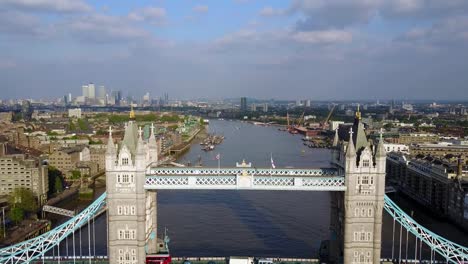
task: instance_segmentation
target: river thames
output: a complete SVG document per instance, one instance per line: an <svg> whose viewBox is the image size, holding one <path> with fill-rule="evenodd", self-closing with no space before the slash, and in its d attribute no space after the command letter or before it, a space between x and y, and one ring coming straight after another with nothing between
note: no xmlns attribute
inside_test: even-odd
<svg viewBox="0 0 468 264"><path fill-rule="evenodd" d="M330 202L331 196L329 192L283 191L170 191L158 191L158 232L160 237L166 227L171 240L170 249L173 256L188 256L192 257L209 256L259 256L316 258L322 240L330 239ZM255 167L271 167L271 156L277 167L312 168L330 167L330 149L310 149L302 144L301 136L280 131L274 126L268 127L258 126L248 123L237 121L210 120L209 132L224 135L226 140L213 151L206 152L195 142L190 150L177 161L181 163L194 165L201 161L203 166L218 167L218 162L215 157L219 153L221 167L233 167L244 159ZM435 230L446 237L466 246L468 242L468 235L449 223L433 218L412 202L397 196L391 196L403 209L412 208L416 220L431 230ZM392 239L393 221L384 211L383 242L382 257L390 257L392 250ZM96 255L106 255L105 214L96 219ZM81 233L83 237L82 254L88 256L87 229L83 228ZM410 235L408 257L414 256L414 237ZM406 242L406 231L402 232L402 242ZM62 243L60 252L65 252L66 243ZM70 237L68 243L70 255L72 241ZM395 240L399 241L399 225ZM94 255L94 244L91 250Z"/></svg>

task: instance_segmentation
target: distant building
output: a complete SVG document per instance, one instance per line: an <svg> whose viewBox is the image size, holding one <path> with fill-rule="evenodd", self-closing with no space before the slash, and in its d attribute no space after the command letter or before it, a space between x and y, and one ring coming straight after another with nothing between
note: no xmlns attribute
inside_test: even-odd
<svg viewBox="0 0 468 264"><path fill-rule="evenodd" d="M424 133L408 133L404 134L400 134L399 137L399 143L407 145L414 144L429 143L436 142L439 140L439 136L434 134Z"/></svg>
<svg viewBox="0 0 468 264"><path fill-rule="evenodd" d="M48 166L43 164L41 159L27 158L22 154L17 154L15 155L0 156L0 195L8 195L12 193L15 188L20 188L22 187L31 190L37 198L40 205L44 204L47 199L47 193L49 189L48 184Z"/></svg>
<svg viewBox="0 0 468 264"><path fill-rule="evenodd" d="M421 154L422 155L430 155L434 157L443 157L449 154L456 156L468 157L468 145L461 145L446 143L439 143L435 144L419 144L410 146L411 153L415 155Z"/></svg>
<svg viewBox="0 0 468 264"><path fill-rule="evenodd" d="M82 96L85 98L89 98L89 94L88 85L82 85Z"/></svg>
<svg viewBox="0 0 468 264"><path fill-rule="evenodd" d="M251 105L251 110L252 112L256 112L257 110L257 106L255 103Z"/></svg>
<svg viewBox="0 0 468 264"><path fill-rule="evenodd" d="M98 99L102 99L102 100L106 98L106 92L107 94L105 86L102 85L98 87L97 93L97 97Z"/></svg>
<svg viewBox="0 0 468 264"><path fill-rule="evenodd" d="M112 91L111 96L112 97L115 104L116 105L120 105L122 98L122 92L120 91Z"/></svg>
<svg viewBox="0 0 468 264"><path fill-rule="evenodd" d="M305 106L307 107L311 107L311 100L305 100Z"/></svg>
<svg viewBox="0 0 468 264"><path fill-rule="evenodd" d="M88 97L91 99L95 99L96 97L96 92L95 85L93 83L89 83L91 84L88 84Z"/></svg>
<svg viewBox="0 0 468 264"><path fill-rule="evenodd" d="M243 111L247 111L247 98L245 97L241 97L240 110Z"/></svg>
<svg viewBox="0 0 468 264"><path fill-rule="evenodd" d="M268 112L268 103L264 103L263 106L263 112Z"/></svg>
<svg viewBox="0 0 468 264"><path fill-rule="evenodd" d="M384 143L384 147L387 153L388 152L399 152L407 154L409 154L409 146L402 144Z"/></svg>
<svg viewBox="0 0 468 264"><path fill-rule="evenodd" d="M450 219L465 230L468 230L468 172L466 167L460 158L455 162L445 159L436 159L429 156L421 158L412 158L400 153L389 153L387 156L387 179L393 184L397 186L399 190L410 197L422 206L441 217Z"/></svg>
<svg viewBox="0 0 468 264"><path fill-rule="evenodd" d="M344 122L342 121L329 121L329 129L330 131L334 131L338 128L340 124L344 124Z"/></svg>
<svg viewBox="0 0 468 264"><path fill-rule="evenodd" d="M69 109L68 112L68 117L71 118L80 118L82 117L82 113L81 108L76 108L74 109Z"/></svg>
<svg viewBox="0 0 468 264"><path fill-rule="evenodd" d="M57 150L53 152L49 155L49 164L55 167L68 177L71 176L71 171L75 170L78 162L83 161L90 161L90 151L87 147L83 146L75 146L77 147L64 148Z"/></svg>
<svg viewBox="0 0 468 264"><path fill-rule="evenodd" d="M407 111L413 111L413 105L407 103L403 103L405 104L402 104L402 109L406 110Z"/></svg>

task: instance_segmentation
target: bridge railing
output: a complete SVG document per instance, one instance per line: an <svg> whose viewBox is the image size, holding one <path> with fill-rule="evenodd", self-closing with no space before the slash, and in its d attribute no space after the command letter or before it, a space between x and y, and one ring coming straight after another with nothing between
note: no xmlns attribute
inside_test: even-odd
<svg viewBox="0 0 468 264"><path fill-rule="evenodd" d="M188 175L227 176L231 175L232 176L239 175L245 173L250 175L265 176L270 176L274 175L279 176L337 176L337 170L333 168L302 169L284 168L277 169L269 168L246 168L238 167L228 168L186 167L180 167L176 168L170 167L156 167L149 169L149 176L153 176L157 175L161 176L166 175Z"/></svg>
<svg viewBox="0 0 468 264"><path fill-rule="evenodd" d="M428 246L434 251L436 252L446 259L447 262L456 263L468 263L468 248L448 240L438 235L417 223L413 218L408 215L402 210L387 196L385 196L384 201L384 209L399 223L407 230L414 235Z"/></svg>
<svg viewBox="0 0 468 264"><path fill-rule="evenodd" d="M34 238L8 247L0 249L0 263L9 263L13 264L20 263L28 263L44 255L48 251L59 244L64 239L69 235L88 222L106 203L106 193L104 193L89 206L77 215L64 223L46 233Z"/></svg>

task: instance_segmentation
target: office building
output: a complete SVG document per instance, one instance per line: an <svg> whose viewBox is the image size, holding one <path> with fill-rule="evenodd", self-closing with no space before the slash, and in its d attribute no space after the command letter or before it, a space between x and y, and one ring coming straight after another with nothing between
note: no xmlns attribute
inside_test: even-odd
<svg viewBox="0 0 468 264"><path fill-rule="evenodd" d="M252 112L256 112L257 109L257 105L254 103L255 104L251 104L251 110Z"/></svg>
<svg viewBox="0 0 468 264"><path fill-rule="evenodd" d="M88 98L89 96L89 92L88 85L82 85L82 95L84 98Z"/></svg>
<svg viewBox="0 0 468 264"><path fill-rule="evenodd" d="M97 98L101 100L105 100L106 96L106 92L107 93L105 88L106 87L102 85L98 87L97 94Z"/></svg>
<svg viewBox="0 0 468 264"><path fill-rule="evenodd" d="M22 154L16 154L14 155L6 155L0 157L0 195L10 195L15 188L25 188L31 190L37 198L40 205L44 204L47 199L48 185L48 166L43 163L39 158L26 158L26 156Z"/></svg>
<svg viewBox="0 0 468 264"><path fill-rule="evenodd" d="M115 105L120 105L120 103L122 99L122 92L120 91L112 91L111 95L111 99L112 97Z"/></svg>
<svg viewBox="0 0 468 264"><path fill-rule="evenodd" d="M240 110L243 111L247 111L247 98L245 97L241 97Z"/></svg>

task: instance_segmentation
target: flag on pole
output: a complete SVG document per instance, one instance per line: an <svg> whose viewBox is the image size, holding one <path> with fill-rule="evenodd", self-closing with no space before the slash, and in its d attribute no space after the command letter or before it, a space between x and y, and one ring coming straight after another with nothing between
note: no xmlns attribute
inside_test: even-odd
<svg viewBox="0 0 468 264"><path fill-rule="evenodd" d="M216 159L219 160L220 160L220 156L219 152L216 156Z"/></svg>
<svg viewBox="0 0 468 264"><path fill-rule="evenodd" d="M271 156L271 166L274 170L276 167L273 160L272 155Z"/></svg>

